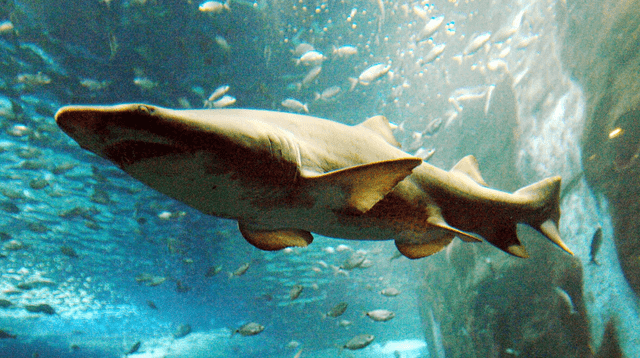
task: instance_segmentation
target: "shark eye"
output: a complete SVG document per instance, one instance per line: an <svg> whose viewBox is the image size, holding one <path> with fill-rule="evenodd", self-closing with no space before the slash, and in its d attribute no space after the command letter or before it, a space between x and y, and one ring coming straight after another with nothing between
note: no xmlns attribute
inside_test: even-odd
<svg viewBox="0 0 640 358"><path fill-rule="evenodd" d="M150 115L151 114L154 112L153 108L146 105L139 105L138 107L138 111L142 114Z"/></svg>

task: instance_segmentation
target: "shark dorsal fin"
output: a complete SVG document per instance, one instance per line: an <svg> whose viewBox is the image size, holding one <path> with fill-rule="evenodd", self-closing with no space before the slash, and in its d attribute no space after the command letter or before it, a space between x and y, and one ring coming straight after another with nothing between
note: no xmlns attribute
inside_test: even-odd
<svg viewBox="0 0 640 358"><path fill-rule="evenodd" d="M379 115L367 119L367 120L358 125L367 128L380 136L386 141L390 144L400 149L401 145L397 140L393 134L393 127L387 119L387 118L381 115Z"/></svg>
<svg viewBox="0 0 640 358"><path fill-rule="evenodd" d="M421 158L404 158L399 159L375 162L341 169L314 176L306 176L309 190L320 204L337 211L355 214L361 214L366 212L389 193L398 183L411 174L413 169L422 163Z"/></svg>
<svg viewBox="0 0 640 358"><path fill-rule="evenodd" d="M244 238L252 245L262 250L269 251L274 251L281 250L288 247L306 247L313 241L313 237L311 233L307 231L298 229L267 229L259 227L242 222L238 222L239 229Z"/></svg>
<svg viewBox="0 0 640 358"><path fill-rule="evenodd" d="M450 171L452 173L456 173L463 174L475 181L477 183L484 186L488 186L482 177L479 168L476 158L472 155L468 155L460 160Z"/></svg>

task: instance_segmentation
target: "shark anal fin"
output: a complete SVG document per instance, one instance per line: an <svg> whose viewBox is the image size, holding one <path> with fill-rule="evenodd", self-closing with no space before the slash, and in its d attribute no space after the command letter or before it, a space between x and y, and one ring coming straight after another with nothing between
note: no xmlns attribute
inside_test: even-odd
<svg viewBox="0 0 640 358"><path fill-rule="evenodd" d="M457 173L465 175L473 180L477 183L484 186L488 186L482 177L479 168L476 158L472 155L468 155L460 160L450 171L452 173Z"/></svg>
<svg viewBox="0 0 640 358"><path fill-rule="evenodd" d="M402 146L396 139L392 132L393 128L387 118L381 115L379 115L367 119L367 120L358 125L367 128L383 138L386 141L390 144L398 148Z"/></svg>
<svg viewBox="0 0 640 358"><path fill-rule="evenodd" d="M346 168L307 178L310 191L315 191L323 204L334 210L354 214L362 214L366 212L382 199L401 181L411 174L413 169L422 163L421 158L404 158L399 159L376 162Z"/></svg>
<svg viewBox="0 0 640 358"><path fill-rule="evenodd" d="M487 222L485 225L478 229L478 233L488 242L507 253L520 258L528 258L529 254L519 240L517 236L517 231L516 222L508 220L502 222L498 221L494 222Z"/></svg>
<svg viewBox="0 0 640 358"><path fill-rule="evenodd" d="M434 240L423 243L417 244L395 241L395 244L399 252L406 257L410 259L417 259L432 255L442 250L453 240L454 236L453 234L445 234Z"/></svg>
<svg viewBox="0 0 640 358"><path fill-rule="evenodd" d="M306 247L313 241L313 237L311 233L307 231L298 229L274 229L276 230L255 228L250 225L240 222L238 224L240 232L247 241L254 246L262 250L269 251L274 251L281 250L288 247Z"/></svg>

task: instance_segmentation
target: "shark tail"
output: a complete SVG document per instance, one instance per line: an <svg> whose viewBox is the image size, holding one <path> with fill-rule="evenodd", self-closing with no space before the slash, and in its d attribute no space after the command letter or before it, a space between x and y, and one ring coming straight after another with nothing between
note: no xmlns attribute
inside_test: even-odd
<svg viewBox="0 0 640 358"><path fill-rule="evenodd" d="M512 219L502 220L480 228L477 232L490 243L500 249L512 255L523 258L529 257L528 253L517 237L516 222L523 222L535 229L552 242L568 253L573 255L572 251L564 244L560 237L558 226L560 216L559 197L560 199L561 177L551 177L517 190L513 195L520 197L522 202L526 203L524 212Z"/></svg>
<svg viewBox="0 0 640 358"><path fill-rule="evenodd" d="M561 239L558 227L560 215L560 204L561 178L557 176L545 179L520 189L513 194L518 195L522 195L529 196L533 201L535 208L532 215L528 215L523 221L527 224L535 229L556 245L573 256L573 253Z"/></svg>

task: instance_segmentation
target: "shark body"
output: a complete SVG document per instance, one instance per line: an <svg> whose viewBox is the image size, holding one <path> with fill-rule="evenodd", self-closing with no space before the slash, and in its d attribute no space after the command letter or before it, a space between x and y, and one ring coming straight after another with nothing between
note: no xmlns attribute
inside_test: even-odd
<svg viewBox="0 0 640 358"><path fill-rule="evenodd" d="M564 250L571 253L558 234L560 177L551 177L511 193L488 188L481 177L475 157L465 157L449 171L442 170L408 154L400 149L388 121L382 116L373 117L358 125L350 126L310 116L261 110L233 109L175 110L143 104L124 104L111 106L70 106L61 108L56 115L57 124L83 148L111 161L143 183L206 214L237 220L240 231L248 242L263 250L278 250L293 246L305 246L313 242L312 232L330 237L357 240L394 240L399 251L413 260L439 252L457 236L465 241L478 241L482 238L508 253L521 257L529 256L516 235L516 224L520 221L531 226Z"/></svg>

